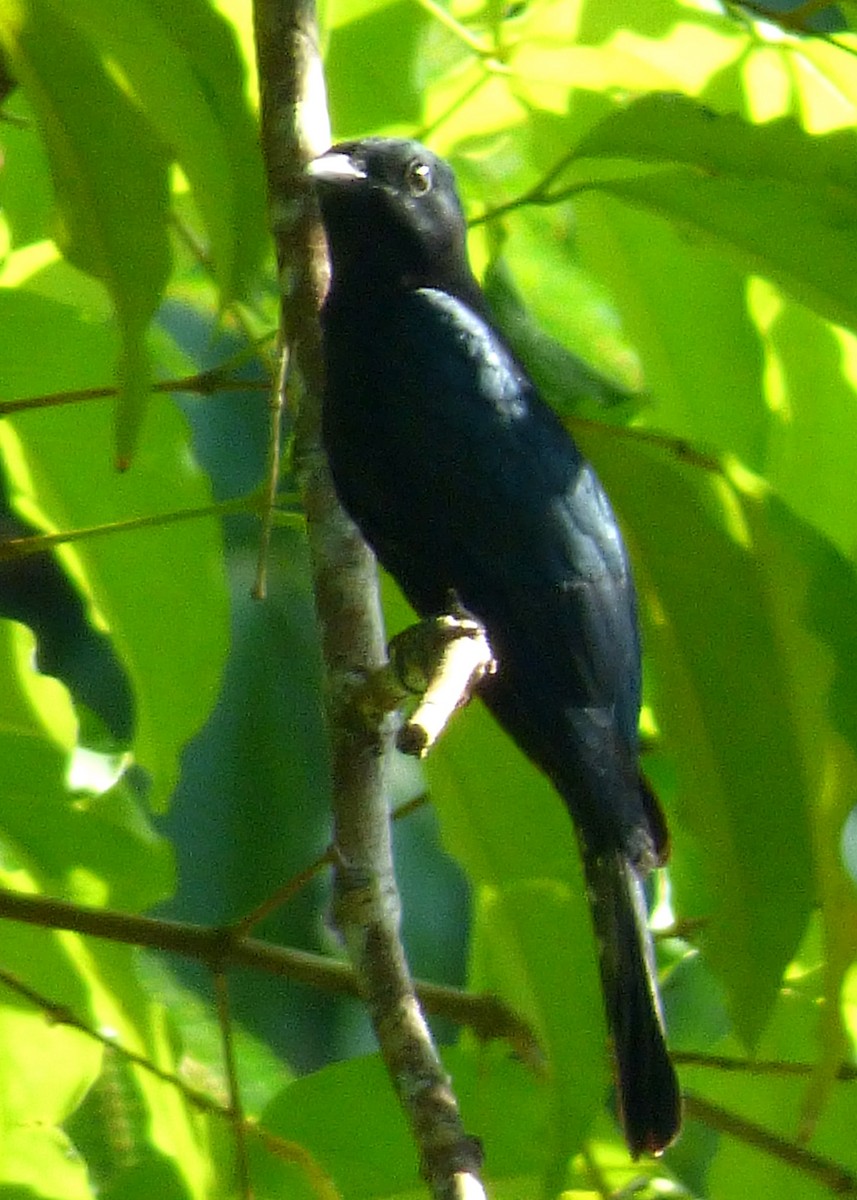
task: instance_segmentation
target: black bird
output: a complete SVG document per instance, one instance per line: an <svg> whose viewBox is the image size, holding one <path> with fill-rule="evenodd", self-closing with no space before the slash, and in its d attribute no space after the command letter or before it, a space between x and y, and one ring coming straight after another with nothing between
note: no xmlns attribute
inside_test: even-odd
<svg viewBox="0 0 857 1200"><path fill-rule="evenodd" d="M612 1038L620 1113L630 1151L659 1153L674 1140L680 1125L680 1096L665 1042L641 880L668 854L666 823L637 765L641 672L635 593L620 529L596 475L492 324L486 301L468 265L465 221L449 166L415 141L374 138L339 144L311 164L331 255L332 281L322 316L326 377L322 435L341 502L417 612L427 617L450 611L451 598L485 626L499 669L480 686L480 696L520 748L548 775L568 805L581 844L599 949L606 1013Z"/></svg>

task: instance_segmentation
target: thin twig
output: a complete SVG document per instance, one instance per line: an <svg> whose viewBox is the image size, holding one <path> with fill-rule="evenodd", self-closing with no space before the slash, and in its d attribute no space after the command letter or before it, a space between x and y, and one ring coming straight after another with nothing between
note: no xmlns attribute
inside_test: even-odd
<svg viewBox="0 0 857 1200"><path fill-rule="evenodd" d="M237 1183L241 1197L245 1200L252 1200L252 1187L245 1133L246 1125L243 1110L234 1047L227 978L222 968L213 971L213 979L224 1068L229 1099L229 1116L234 1138Z"/></svg>
<svg viewBox="0 0 857 1200"><path fill-rule="evenodd" d="M256 599L263 600L267 594L267 567L273 528L275 503L279 483L282 452L282 422L285 403L285 392L291 359L288 348L284 347L281 357L280 368L269 392L269 421L264 488L265 501L262 512L262 523L259 540L256 575L251 595Z"/></svg>
<svg viewBox="0 0 857 1200"><path fill-rule="evenodd" d="M20 559L31 555L48 552L56 547L107 535L111 535L188 520L224 516L242 512L251 512L259 508L259 499L255 496L242 497L196 508L150 515L52 534L43 534L0 540L0 562Z"/></svg>
<svg viewBox="0 0 857 1200"><path fill-rule="evenodd" d="M59 929L179 955L206 964L211 970L245 967L335 994L358 996L359 986L354 971L347 963L301 950L279 947L254 939L238 937L233 927L207 928L185 923L80 906L65 901L0 889L0 918L27 923L47 930ZM506 1038L524 1058L535 1064L541 1060L537 1042L531 1028L495 996L466 994L458 989L420 981L415 986L427 1011L472 1029L482 1039Z"/></svg>
<svg viewBox="0 0 857 1200"><path fill-rule="evenodd" d="M550 193L550 185L574 160L577 153L575 148L564 153L536 184L518 197L489 209L468 221L468 226L473 227L494 221L510 213L529 206L541 207L548 206L558 202L557 198L568 199L572 195L593 185L587 183L576 185L559 193Z"/></svg>
<svg viewBox="0 0 857 1200"><path fill-rule="evenodd" d="M471 51L481 58L491 58L497 54L497 47L493 44L488 45L482 38L472 33L459 21L454 18L451 13L435 0L418 0L419 5L445 28L461 41Z"/></svg>
<svg viewBox="0 0 857 1200"><path fill-rule="evenodd" d="M817 1065L812 1063L780 1060L755 1060L744 1057L711 1054L682 1051L674 1051L672 1057L676 1064L709 1068L714 1070L739 1073L754 1076L809 1077L817 1071ZM836 1079L843 1082L857 1082L857 1066L843 1062L836 1071Z"/></svg>
<svg viewBox="0 0 857 1200"><path fill-rule="evenodd" d="M293 896L310 882L322 869L335 861L335 854L332 847L328 849L308 866L277 889L252 911L230 926L235 939L246 938L251 930L269 915L287 903Z"/></svg>
<svg viewBox="0 0 857 1200"><path fill-rule="evenodd" d="M309 1179L314 1197L318 1200L342 1200L342 1196L333 1181L320 1165L301 1144L285 1140L271 1133L262 1126L250 1124L248 1128L249 1133L264 1144L269 1153L283 1161L299 1166Z"/></svg>
<svg viewBox="0 0 857 1200"><path fill-rule="evenodd" d="M727 1134L807 1175L837 1195L857 1196L857 1176L835 1162L782 1137L761 1126L696 1095L684 1092L686 1117L703 1122L721 1133Z"/></svg>
<svg viewBox="0 0 857 1200"><path fill-rule="evenodd" d="M185 392L206 395L227 391L242 391L269 390L269 382L262 380L247 380L224 375L225 364L190 376L152 383L151 390L157 393ZM118 388L112 384L98 387L71 390L7 401L0 401L0 417L6 417L24 411L68 405L103 399L115 398L118 393Z"/></svg>

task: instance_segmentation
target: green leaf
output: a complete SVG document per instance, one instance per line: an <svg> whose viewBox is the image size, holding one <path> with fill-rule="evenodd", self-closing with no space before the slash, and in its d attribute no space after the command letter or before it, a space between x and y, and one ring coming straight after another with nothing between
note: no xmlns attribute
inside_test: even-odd
<svg viewBox="0 0 857 1200"><path fill-rule="evenodd" d="M126 89L161 142L182 166L208 233L211 259L224 305L246 292L266 248L264 180L254 117L247 104L242 68L229 27L205 0L184 0L180 5L158 0L131 0L119 8L109 0L82 0L69 14L77 29L84 33L103 60L115 63L127 83Z"/></svg>
<svg viewBox="0 0 857 1200"><path fill-rule="evenodd" d="M621 318L623 330L639 355L649 404L643 412L648 426L689 440L700 450L726 450L762 474L772 419L762 388L764 364L757 331L746 307L747 278L711 247L690 242L668 223L607 197L581 196L574 205L576 247L587 265L610 289Z"/></svg>
<svg viewBox="0 0 857 1200"><path fill-rule="evenodd" d="M311 1187L313 1163L322 1169L348 1197L420 1197L425 1190L419 1179L413 1144L380 1059L374 1056L328 1067L285 1088L262 1115L265 1127L287 1141L304 1154L307 1167L285 1166L286 1155L257 1161L254 1181L261 1196L329 1197L333 1194L322 1186ZM444 1052L444 1065L451 1074L466 1128L479 1133L485 1153L485 1174L492 1196L538 1195L546 1128L545 1090L528 1070L507 1055L449 1049Z"/></svg>
<svg viewBox="0 0 857 1200"><path fill-rule="evenodd" d="M542 395L561 410L578 415L600 415L604 409L627 411L640 407L643 398L634 396L631 385L624 387L591 367L590 362L621 379L623 374L639 390L639 365L632 350L622 341L620 329L608 330L604 318L604 299L585 276L571 254L561 219L554 222L549 233L532 212L514 223L514 235L509 239L508 252L494 258L482 283L494 318L516 355L521 359ZM526 304L515 285L526 288ZM545 253L545 240L556 254Z"/></svg>
<svg viewBox="0 0 857 1200"><path fill-rule="evenodd" d="M857 138L851 129L820 136L810 134L790 117L757 126L734 114L721 115L683 96L654 94L636 101L601 121L578 145L576 159L612 160L612 173L585 183L666 218L686 230L711 238L731 251L745 269L766 275L830 319L857 327L857 283L849 266L857 250Z"/></svg>
<svg viewBox="0 0 857 1200"><path fill-rule="evenodd" d="M19 1127L2 1131L4 1149L3 1164L0 1168L0 1187L9 1200L25 1200L34 1195L50 1200L91 1200L94 1194L90 1186L86 1164L77 1156L68 1136L60 1128ZM19 1037L26 1030L18 1029L15 1034ZM65 1048L60 1046L54 1053L62 1053ZM52 1065L48 1063L45 1068L49 1073Z"/></svg>
<svg viewBox="0 0 857 1200"><path fill-rule="evenodd" d="M3 219L9 230L11 249L49 236L49 230L53 191L49 167L44 147L34 131L34 120L31 108L23 92L18 88L3 104L3 112L7 119L3 124L0 139L2 147L2 168L0 172L0 204Z"/></svg>
<svg viewBox="0 0 857 1200"><path fill-rule="evenodd" d="M327 58L331 121L336 140L359 135L379 126L389 127L403 123L415 124L420 118L422 94L417 75L418 51L428 18L421 8L404 0L399 0L339 27L332 32ZM349 72L348 63L368 61L383 62L383 71L369 75Z"/></svg>
<svg viewBox="0 0 857 1200"><path fill-rule="evenodd" d="M0 680L4 689L0 743L0 772L5 783L0 798L0 841L8 862L26 864L30 877L46 890L81 904L103 904L133 910L161 901L173 890L173 862L170 846L151 829L126 784L121 782L100 796L68 790L69 747L65 727L75 722L67 692L57 681L39 674L32 665L33 639L28 629L0 621Z"/></svg>
<svg viewBox="0 0 857 1200"><path fill-rule="evenodd" d="M0 773L4 785L0 793L0 858L8 866L25 866L32 884L81 904L110 904L119 908L138 909L166 898L173 886L172 854L167 842L152 831L125 782L99 795L70 790L67 780L71 752L76 743L77 723L70 697L61 683L36 671L33 633L19 624L0 620Z"/></svg>
<svg viewBox="0 0 857 1200"><path fill-rule="evenodd" d="M117 456L123 462L130 458L142 418L149 380L143 343L144 331L159 301L170 268L167 229L167 157L139 111L83 37L69 24L65 9L47 0L4 0L0 8L0 40L38 118L54 181L58 224L57 239L69 260L102 281L110 294L123 339L116 369L121 386L116 419Z"/></svg>
<svg viewBox="0 0 857 1200"><path fill-rule="evenodd" d="M127 80L128 93L135 98L163 144L174 150L194 190L211 238L213 260L217 267L224 292L231 292L232 268L232 182L219 125L190 63L145 0L128 0L121 10L107 0L81 0L70 16L75 26L88 40L101 59L115 62ZM133 39L127 36L129 24L136 31Z"/></svg>
<svg viewBox="0 0 857 1200"><path fill-rule="evenodd" d="M470 979L473 989L498 993L532 1024L551 1067L549 1075L550 1133L545 1144L544 1169L555 1185L605 1102L607 1090L606 1035L593 932L579 858L569 817L559 797L481 708L473 707L454 722L428 764L432 795L440 819L444 844L465 868L474 890L474 935Z"/></svg>
<svg viewBox="0 0 857 1200"><path fill-rule="evenodd" d="M724 1072L700 1066L686 1068L687 1089L754 1123L797 1147L806 1079L783 1069L761 1071L748 1064L747 1069ZM812 1062L817 1052L814 1034L818 1012L828 1006L824 993L824 950L818 921L813 920L758 1048L759 1059L781 1065ZM794 1200L830 1196L830 1183L803 1170L799 1154L790 1162L762 1153L742 1138L721 1137L708 1165L705 1194L737 1200L749 1185ZM832 1088L826 1111L813 1133L808 1149L854 1171L857 1166L853 1137L853 1098L848 1081L839 1080ZM735 1039L723 1039L712 1047L713 1052L742 1057ZM692 1138L699 1128L690 1123L686 1133Z"/></svg>
<svg viewBox="0 0 857 1200"><path fill-rule="evenodd" d="M650 683L666 749L678 764L680 785L675 812L676 869L674 883L679 914L706 917L705 954L727 987L732 1015L741 1038L754 1045L769 1017L784 972L805 929L814 898L811 813L820 779L819 738L826 730L830 651L807 626L807 552L792 536L778 537L779 507L717 475L680 466L661 453L630 439L586 431L581 441L591 453L628 531L647 625L645 646L651 655ZM695 877L704 880L704 892L686 886Z"/></svg>
<svg viewBox="0 0 857 1200"><path fill-rule="evenodd" d="M15 1186L24 1194L80 1200L91 1197L86 1170L60 1126L73 1112L100 1071L102 1047L78 1031L50 1021L47 1016L0 982L0 1089L5 1101L0 1107L0 1137L4 1148L0 1160L0 1191ZM68 954L69 936L5 922L0 927L0 950L4 970L54 1001L85 1009L86 989ZM3 883L7 887L14 878L23 884L23 872L2 871Z"/></svg>
<svg viewBox="0 0 857 1200"><path fill-rule="evenodd" d="M144 1158L154 1147L175 1179L173 1195L203 1200L210 1196L215 1168L209 1126L173 1083L106 1051L101 1043L84 1032L50 1021L51 1007L42 1010L0 982L0 1074L5 1102L0 1108L0 1131L4 1136L4 1152L0 1159L0 1181L30 1179L35 1195L89 1197L93 1176L103 1175L106 1182L137 1154ZM128 947L3 922L0 933L3 968L41 996L47 1006L64 1006L79 1020L115 1040L118 1045L146 1058L158 1070L172 1076L178 1070L177 1053L166 1011L141 984L135 969L136 951ZM78 1136L89 1157L84 1164L60 1123ZM4 873L3 884L23 883L22 872ZM101 1149L95 1150L92 1120L97 1118ZM44 1154L44 1174L40 1174L40 1154ZM49 1184L52 1190L43 1192L37 1184Z"/></svg>
<svg viewBox="0 0 857 1200"><path fill-rule="evenodd" d="M163 807L176 784L181 751L207 718L216 700L228 646L227 598L219 521L214 516L91 538L65 554L130 677L137 702L134 756L151 777L153 805ZM192 459L187 423L170 399L156 396L152 403L154 420L141 455L131 471L119 476L110 464L111 420L103 402L25 412L6 422L3 446L16 500L28 516L54 530L73 530L212 504L211 484ZM86 386L100 380L111 341L102 328L83 319L73 308L21 290L14 293L0 289L0 347L17 395L38 395L47 390ZM43 330L45 355L30 355L27 338Z"/></svg>
<svg viewBox="0 0 857 1200"><path fill-rule="evenodd" d="M150 1071L134 1066L132 1071L145 1111L144 1142L169 1158L169 1174L177 1177L176 1195L206 1200L213 1188L217 1163L213 1156L208 1121L201 1120L198 1112L172 1082L160 1080ZM96 964L104 990L97 998L101 1020L110 1012L120 1042L140 1054L166 1074L178 1074L179 1060L169 1014L159 1002L151 997L136 975L127 948L107 945L99 949Z"/></svg>
<svg viewBox="0 0 857 1200"><path fill-rule="evenodd" d="M812 312L780 296L775 290L757 280L751 295L769 365L765 395L771 415L762 473L794 512L808 522L846 554L852 554L854 545L854 465L857 460L857 425L852 421L857 370L857 339L847 330L833 328Z"/></svg>

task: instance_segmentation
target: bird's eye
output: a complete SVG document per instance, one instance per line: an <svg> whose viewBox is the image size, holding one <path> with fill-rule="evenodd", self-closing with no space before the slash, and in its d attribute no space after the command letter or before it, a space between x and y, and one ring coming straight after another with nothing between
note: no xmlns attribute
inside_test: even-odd
<svg viewBox="0 0 857 1200"><path fill-rule="evenodd" d="M407 166L405 177L406 184L412 195L417 196L423 195L432 189L433 181L431 167L421 159L415 159Z"/></svg>

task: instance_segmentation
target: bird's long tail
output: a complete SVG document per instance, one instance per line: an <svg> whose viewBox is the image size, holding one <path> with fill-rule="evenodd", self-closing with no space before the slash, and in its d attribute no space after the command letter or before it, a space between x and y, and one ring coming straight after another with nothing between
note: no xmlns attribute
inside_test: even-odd
<svg viewBox="0 0 857 1200"><path fill-rule="evenodd" d="M653 946L648 929L646 907L641 880L635 868L621 852L615 851L598 856L584 855L597 940L608 1027L612 1038L619 1111L629 1148L635 1159L641 1152L659 1154L675 1139L681 1123L681 1103L678 1081L667 1051L656 979Z"/></svg>

